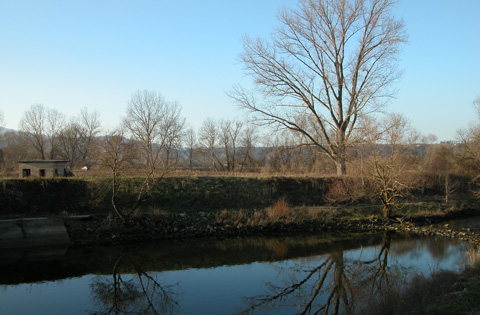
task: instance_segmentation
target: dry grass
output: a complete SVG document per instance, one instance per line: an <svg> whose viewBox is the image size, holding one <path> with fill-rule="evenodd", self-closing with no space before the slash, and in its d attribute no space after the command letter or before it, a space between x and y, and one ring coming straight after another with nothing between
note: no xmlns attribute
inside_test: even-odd
<svg viewBox="0 0 480 315"><path fill-rule="evenodd" d="M293 211L284 199L280 199L273 205L265 209L254 210L252 211L240 210L236 211L224 209L216 213L215 218L217 222L229 226L234 226L238 227L247 226L261 226L273 223L299 220L304 215L295 216L296 212Z"/></svg>

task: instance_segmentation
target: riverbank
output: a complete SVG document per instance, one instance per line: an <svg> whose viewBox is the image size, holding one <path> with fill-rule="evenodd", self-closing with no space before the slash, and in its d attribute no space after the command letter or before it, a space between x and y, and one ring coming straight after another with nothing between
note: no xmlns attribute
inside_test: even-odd
<svg viewBox="0 0 480 315"><path fill-rule="evenodd" d="M480 232L473 231L468 229L451 229L447 226L439 225L441 222L480 215L480 211L472 208L467 208L441 212L423 213L416 213L408 215L399 215L389 222L377 214L378 210L371 206L362 208L358 207L329 208L321 207L301 207L285 210L273 208L251 211L229 211L225 210L213 213L203 212L167 214L144 215L134 218L130 223L125 224L110 216L103 216L99 215L63 218L72 246L105 245L123 244L159 240L198 238L204 237L215 238L223 238L239 236L268 235L290 235L302 233L335 232L406 231L426 235L434 235L459 239L480 246Z"/></svg>
<svg viewBox="0 0 480 315"><path fill-rule="evenodd" d="M239 236L290 235L302 233L337 232L407 231L419 234L440 236L459 239L480 246L480 233L469 229L453 229L438 223L446 221L480 215L472 202L471 207L450 206L445 209L434 203L405 204L395 217L388 221L384 219L378 206L372 205L356 205L332 207L322 206L309 206L291 207L285 202L280 201L268 208L257 210L224 210L211 212L151 213L138 214L127 223L122 222L114 216L101 214L76 216L61 216L41 218L23 218L0 221L0 248L30 247L60 244L79 247L83 246L128 244L161 240L204 238L223 238Z"/></svg>
<svg viewBox="0 0 480 315"><path fill-rule="evenodd" d="M292 235L301 233L338 232L405 231L426 235L434 235L458 239L480 246L480 233L469 229L454 229L438 224L441 222L480 215L480 211L470 207L429 210L427 204L422 203L424 210L418 210L418 204L405 207L389 222L380 215L380 209L372 205L359 206L325 207L310 206L292 207L280 202L268 208L259 210L225 210L213 212L194 212L141 214L125 224L112 215L101 215L63 216L40 218L25 218L0 221L0 248L30 247L63 244L71 246L112 245L164 240L200 238L223 238L239 236Z"/></svg>

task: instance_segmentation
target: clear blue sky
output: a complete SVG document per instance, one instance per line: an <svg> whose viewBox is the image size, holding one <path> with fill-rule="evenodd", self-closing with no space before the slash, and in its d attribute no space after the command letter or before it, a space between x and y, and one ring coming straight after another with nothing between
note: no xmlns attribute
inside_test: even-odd
<svg viewBox="0 0 480 315"><path fill-rule="evenodd" d="M33 104L39 103L58 110L68 116L77 115L83 107L99 111L105 126L114 127L125 113L128 100L137 89L144 89L160 91L167 100L177 100L183 107L182 113L191 125L197 128L206 117L231 118L243 115L225 94L235 83L245 84L250 81L244 75L237 55L242 52L241 36L246 35L268 37L277 23L276 15L280 6L295 7L297 0L230 0L178 1L154 0L51 1L0 0L0 109L4 114L6 127L16 129L23 112ZM471 103L480 92L480 0L402 0L397 7L397 16L405 20L410 40L400 57L404 75L398 86L398 97L390 103L389 110L404 113L422 134L436 134L440 140L454 139L456 130L465 127L476 118Z"/></svg>

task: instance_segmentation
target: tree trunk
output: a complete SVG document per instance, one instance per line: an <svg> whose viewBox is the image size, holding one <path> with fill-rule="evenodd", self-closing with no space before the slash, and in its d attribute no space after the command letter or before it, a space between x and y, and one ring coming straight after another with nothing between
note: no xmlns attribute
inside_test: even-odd
<svg viewBox="0 0 480 315"><path fill-rule="evenodd" d="M337 167L337 174L338 176L342 176L346 175L347 171L346 166L346 155L345 134L345 130L344 130L340 128L336 130L336 141L338 148L337 146L336 158L335 162Z"/></svg>
<svg viewBox="0 0 480 315"><path fill-rule="evenodd" d="M345 157L337 159L335 162L337 169L337 174L338 176L342 176L346 175L346 161Z"/></svg>

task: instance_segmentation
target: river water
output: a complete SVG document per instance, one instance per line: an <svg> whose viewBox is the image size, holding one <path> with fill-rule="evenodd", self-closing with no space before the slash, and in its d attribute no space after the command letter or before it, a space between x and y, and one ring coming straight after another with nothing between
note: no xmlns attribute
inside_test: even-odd
<svg viewBox="0 0 480 315"><path fill-rule="evenodd" d="M390 290L400 290L416 274L427 276L432 272L444 269L459 271L469 264L466 253L471 246L451 239L388 233L350 235L327 234L281 237L255 237L218 240L214 239L160 242L129 246L94 247L79 249L57 248L0 252L0 314L239 314L296 314L307 308L313 311L328 308L328 313L359 312L373 305Z"/></svg>

